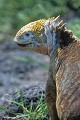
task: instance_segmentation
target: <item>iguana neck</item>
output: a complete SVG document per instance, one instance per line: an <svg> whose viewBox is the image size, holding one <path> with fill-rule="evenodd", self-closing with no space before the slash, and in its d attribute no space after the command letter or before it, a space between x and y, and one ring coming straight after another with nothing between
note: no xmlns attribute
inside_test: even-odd
<svg viewBox="0 0 80 120"><path fill-rule="evenodd" d="M57 58L58 57L58 52L60 49L61 51L63 50L67 47L72 43L76 42L76 43L79 42L77 37L75 36L74 35L71 30L68 30L65 26L63 29L60 30L60 29L58 29L55 32L56 35L55 35L55 38L53 39L53 43L55 43L53 47L52 50L49 55L51 57L51 56L55 56ZM54 33L53 36L54 36ZM54 46L55 46L55 47ZM55 48L55 49L54 49ZM54 58L54 57L53 58Z"/></svg>
<svg viewBox="0 0 80 120"><path fill-rule="evenodd" d="M71 51L71 46L75 46L77 43L78 42L76 37L73 35L71 31L66 28L64 28L64 29L60 31L56 31L56 38L55 38L59 45L58 44L58 49L56 46L56 49L51 51L50 56L49 54L50 58L50 65L53 72L53 77L55 81L56 77L55 79L56 75L56 74L60 66L61 63L62 65L63 59L66 59L66 57L69 52L70 49Z"/></svg>

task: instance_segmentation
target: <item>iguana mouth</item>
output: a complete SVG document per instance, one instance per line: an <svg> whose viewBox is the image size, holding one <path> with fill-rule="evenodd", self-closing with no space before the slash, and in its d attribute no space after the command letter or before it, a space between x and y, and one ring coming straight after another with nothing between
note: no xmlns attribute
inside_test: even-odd
<svg viewBox="0 0 80 120"><path fill-rule="evenodd" d="M28 45L33 44L31 43L22 44L18 43L17 42L18 46L22 47L26 47Z"/></svg>

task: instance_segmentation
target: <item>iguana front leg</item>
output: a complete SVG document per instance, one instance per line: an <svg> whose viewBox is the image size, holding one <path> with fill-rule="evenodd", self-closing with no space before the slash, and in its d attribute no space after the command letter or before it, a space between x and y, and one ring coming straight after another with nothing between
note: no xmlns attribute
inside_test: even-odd
<svg viewBox="0 0 80 120"><path fill-rule="evenodd" d="M51 120L59 120L57 113L56 106L56 84L54 78L55 76L53 74L52 62L54 61L50 60L50 66L48 75L49 75L46 86L46 101L48 108L49 113ZM54 51L55 49L54 47L54 50L53 50L53 46L56 46L56 41L53 42L53 40L55 36L52 36L50 25L48 21L47 22L45 25L45 34L47 38L48 50L50 51L48 51L50 55L51 50L52 51ZM51 57L50 58L51 60Z"/></svg>

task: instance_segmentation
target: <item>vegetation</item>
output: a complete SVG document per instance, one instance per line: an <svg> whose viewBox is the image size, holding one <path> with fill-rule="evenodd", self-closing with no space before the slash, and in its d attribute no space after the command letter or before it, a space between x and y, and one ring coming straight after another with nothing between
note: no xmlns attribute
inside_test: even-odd
<svg viewBox="0 0 80 120"><path fill-rule="evenodd" d="M43 102L42 95L39 101L38 100L38 104L36 108L33 108L33 101L31 101L31 104L29 108L26 108L25 105L22 92L19 92L18 95L19 95L21 100L20 101L20 102L15 101L17 100L7 101L13 103L20 107L23 111L23 113L12 113L13 114L14 114L16 118L25 118L26 120L26 118L30 120L40 120L38 119L43 120L46 118L47 118L48 113L46 104L44 103ZM0 106L0 110L2 111L2 110L8 113L10 112L11 113L7 108L3 106Z"/></svg>
<svg viewBox="0 0 80 120"><path fill-rule="evenodd" d="M54 0L26 0L28 1L24 0L0 0L0 31L12 33L16 32L19 28L28 23L35 20L43 18L48 18L54 16L56 16L60 14L60 15L64 15L64 13L66 14L69 10L68 6L67 5L67 4L69 0L56 0L58 1ZM69 1L73 3L71 3L74 7L79 8L80 8L80 1L78 0L73 0Z"/></svg>

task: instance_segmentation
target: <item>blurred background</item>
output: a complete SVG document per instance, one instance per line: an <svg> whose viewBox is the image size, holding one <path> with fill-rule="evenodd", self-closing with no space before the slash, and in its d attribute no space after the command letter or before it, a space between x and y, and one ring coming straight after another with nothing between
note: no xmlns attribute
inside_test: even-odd
<svg viewBox="0 0 80 120"><path fill-rule="evenodd" d="M13 40L16 33L22 26L32 21L44 18L45 19L47 19L51 17L61 15L61 18L67 23L67 27L72 30L77 37L80 38L80 0L0 0L0 97L4 96L3 95L13 91L21 87L30 85L35 84L41 84L45 86L45 83L47 79L47 75L49 59L48 56L41 55L36 53L33 54L33 52L21 50L14 42Z"/></svg>

